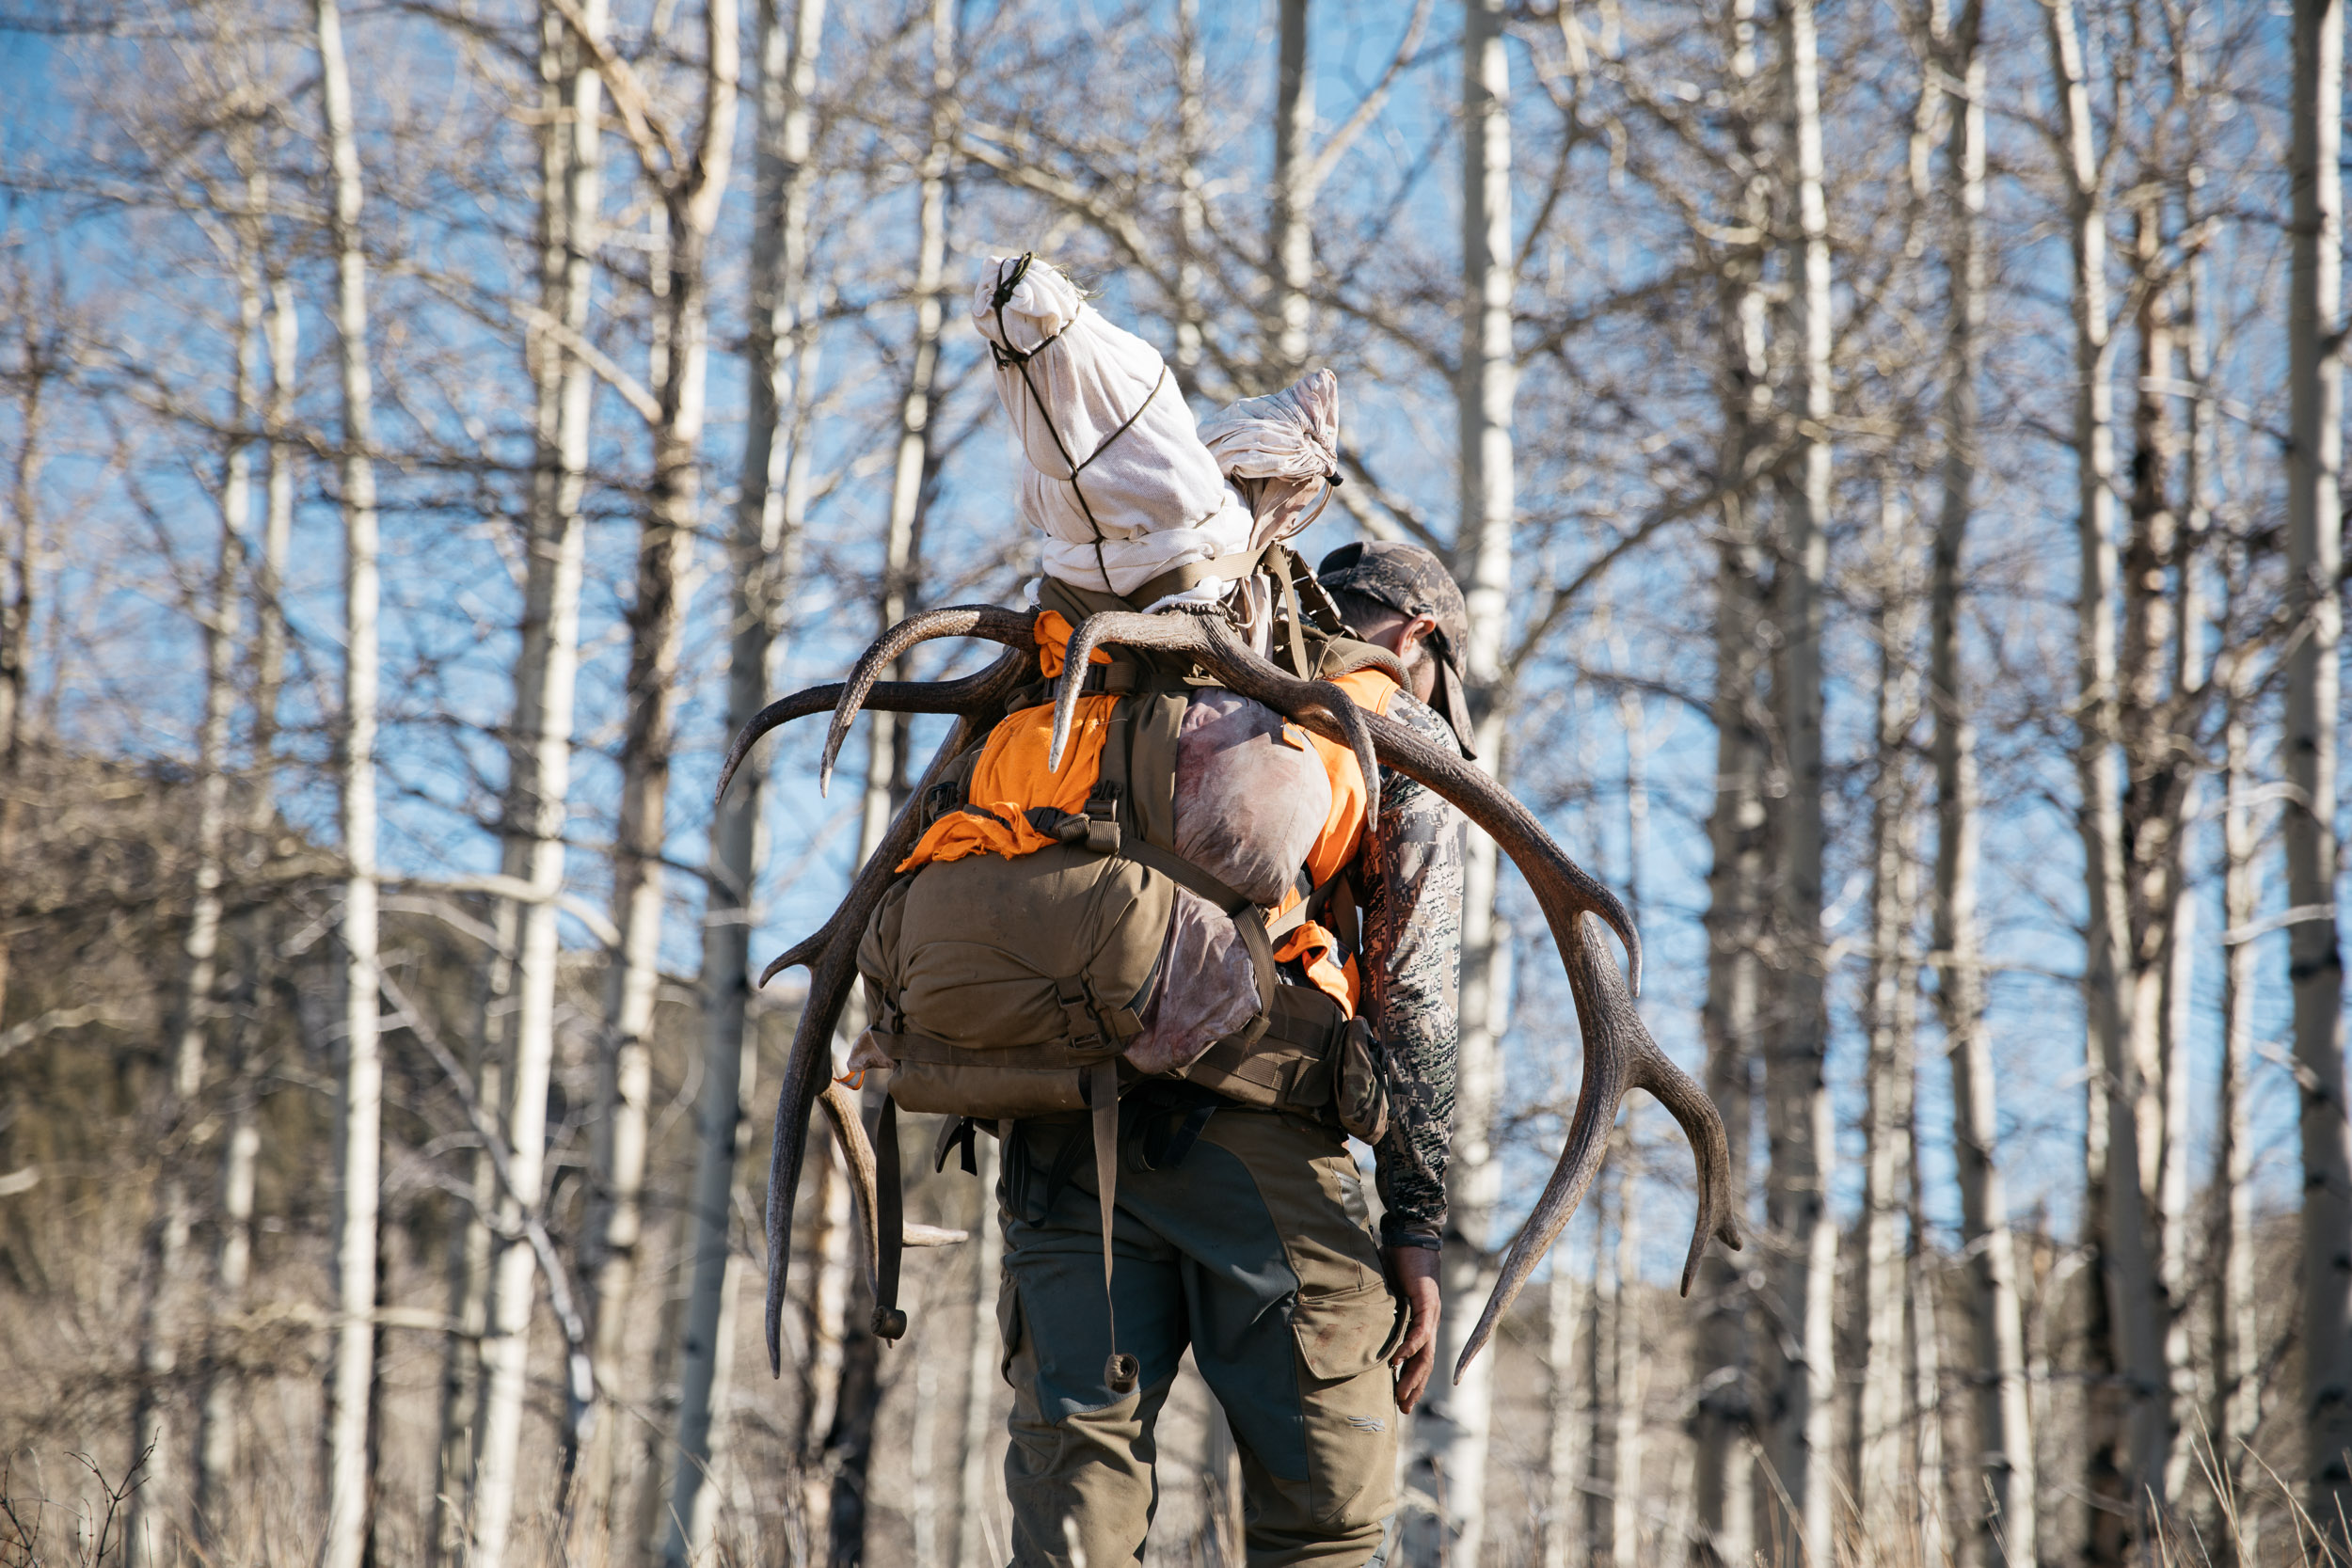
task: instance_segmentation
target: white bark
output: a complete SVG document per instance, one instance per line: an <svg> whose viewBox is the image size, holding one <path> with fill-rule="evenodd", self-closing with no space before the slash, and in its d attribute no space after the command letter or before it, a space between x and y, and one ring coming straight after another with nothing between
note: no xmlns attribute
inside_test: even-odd
<svg viewBox="0 0 2352 1568"><path fill-rule="evenodd" d="M359 231L363 189L338 0L314 0L314 20L326 136L334 184L329 230L337 260L337 300L342 413L341 479L345 544L345 674L339 763L342 828L347 870L341 931L344 955L344 1052L337 1121L336 1330L330 1374L327 1514L321 1568L358 1568L369 1540L372 1480L368 1436L373 1361L382 1084L377 970L376 804L374 784L379 600L366 261Z"/></svg>
<svg viewBox="0 0 2352 1568"><path fill-rule="evenodd" d="M1279 42L1268 301L1265 340L1267 390L1286 385L1304 370L1311 350L1312 251L1311 216L1314 195L1311 181L1314 87L1309 52L1310 0L1279 0L1278 26Z"/></svg>
<svg viewBox="0 0 2352 1568"><path fill-rule="evenodd" d="M2341 360L2342 134L2344 9L2332 0L2296 0L2292 150L2293 247L2288 320L2291 438L2288 449L2288 560L2296 624L2287 648L2284 840L2290 908L2332 908L2335 896L2341 563L2342 367ZM2352 1504L2352 1129L2346 1126L2343 964L2336 918L2329 913L2305 916L2290 927L2289 947L2303 1164L2301 1348L2304 1358L2308 1511L2343 1550Z"/></svg>
<svg viewBox="0 0 2352 1568"><path fill-rule="evenodd" d="M2105 1137L2093 1185L2102 1192L2098 1240L2119 1370L2127 1392L2094 1392L2087 1454L2094 1473L2090 1491L2123 1511L2095 1513L2093 1536L2111 1536L2115 1519L2138 1513L2153 1489L2162 1503L2166 1373L2146 1222L2137 1114L2137 1088L2123 978L2130 969L2121 818L2115 597L2119 573L2114 535L2111 352L2106 285L2106 213L2103 167L2095 152L2083 54L2070 0L2051 0L2047 29L2065 135L2061 166L2070 194L2076 376L2074 417L2080 550L2078 594L2078 740L2076 754L2087 904L2085 992L2094 1071L2091 1095L2104 1103L2092 1130ZM2106 1477L2119 1429L2128 1465L2128 1490L2118 1496ZM2122 1543L2105 1538L2092 1546L2096 1562L2120 1560Z"/></svg>
<svg viewBox="0 0 2352 1568"><path fill-rule="evenodd" d="M165 1105L167 1150L193 1129L204 1079L216 994L223 911L224 848L230 816L228 756L246 541L251 511L251 445L242 433L258 421L256 335L262 312L253 222L239 214L230 220L239 306L237 332L231 345L233 432L227 440L219 496L220 528L210 589L195 608L203 653L203 697L197 739L193 889L171 1020L170 1069ZM148 1256L149 1278L139 1322L139 1375L133 1417L134 1454L145 1456L144 1483L128 1498L123 1538L133 1562L146 1568L173 1559L171 1511L188 1480L207 1491L179 1448L167 1392L178 1370L180 1339L194 1302L186 1284L186 1247L193 1220L181 1158L167 1152L159 1174ZM265 187L251 168L250 128L231 131L232 153L248 170L243 197L249 207L263 199Z"/></svg>
<svg viewBox="0 0 2352 1568"><path fill-rule="evenodd" d="M938 1363L941 1355L934 1336L919 1337L911 1350L915 1359L914 1396L909 1462L909 1511L913 1528L914 1568L942 1568L939 1491L936 1481L936 1449L940 1424Z"/></svg>
<svg viewBox="0 0 2352 1568"><path fill-rule="evenodd" d="M1870 802L1872 873L1861 1275L1854 1291L1855 1342L1864 1361L1854 1377L1848 1483L1864 1540L1896 1540L1905 1528L1908 1462L1903 1452L1903 1392L1908 1377L1903 1335L1905 1284L1899 1229L1907 1204L1905 1187L1913 1156L1910 1141L1916 961L1912 951L1917 907L1915 795L1908 761L1918 715L1916 574L1907 568L1914 537L1891 475L1881 480L1881 579L1875 617L1878 652L1875 727L1878 758Z"/></svg>
<svg viewBox="0 0 2352 1568"><path fill-rule="evenodd" d="M1246 1539L1242 1473L1239 1451L1229 1418L1213 1392L1207 1401L1201 1466L1202 1537L1211 1556L1203 1568L1239 1568L1245 1560Z"/></svg>
<svg viewBox="0 0 2352 1568"><path fill-rule="evenodd" d="M1492 1139L1502 1086L1501 1037L1507 1023L1508 933L1497 909L1497 856L1491 838L1472 832L1465 864L1455 1104L1436 1371L1412 1424L1406 1479L1416 1507L1434 1511L1404 1527L1411 1560L1477 1561L1482 1545L1494 1356L1481 1356L1454 1384L1447 1381L1496 1277L1491 1248L1502 1171ZM1508 58L1501 0L1464 0L1463 170L1463 351L1457 397L1460 465L1456 572L1467 565L1468 672L1481 764L1501 778L1506 769L1507 673L1502 666L1509 622L1514 522L1513 416L1517 373L1511 332L1515 267L1511 216Z"/></svg>
<svg viewBox="0 0 2352 1568"><path fill-rule="evenodd" d="M997 1212L996 1193L1001 1156L996 1139L983 1135L975 1138L979 1196L977 1236L972 1254L973 1300L962 1409L955 1561L961 1567L996 1558L988 1511L995 1495L990 1462L993 1403L999 1378L995 1306L1002 1262L1003 1237Z"/></svg>
<svg viewBox="0 0 2352 1568"><path fill-rule="evenodd" d="M1945 1459L1941 1420L1941 1358L1934 1264L1928 1245L1925 1217L1925 1181L1916 1159L1911 1164L1909 1237L1905 1264L1908 1365L1905 1418L1914 1497L1911 1528L1918 1562L1932 1564L1944 1561ZM1917 1148L1917 1130L1915 1118L1911 1142Z"/></svg>
<svg viewBox="0 0 2352 1568"><path fill-rule="evenodd" d="M2213 1315L2210 1349L2212 1402L2207 1418L2209 1441L2225 1475L2234 1478L2245 1472L2244 1442L2251 1436L2260 1412L2252 1246L2251 1141L2247 1101L2254 1038L2255 943L2240 939L2223 949L2223 1049L2217 1107L2212 1186L2213 1229L2208 1247L2206 1290ZM2224 824L2224 929L2231 932L2251 925L2257 912L2260 891L2254 816L2247 798L2250 786L2251 736L2242 706L2227 721ZM2251 698L2244 681L2232 694L2233 706Z"/></svg>
<svg viewBox="0 0 2352 1568"><path fill-rule="evenodd" d="M1724 360L1720 392L1724 423L1718 471L1727 492L1722 504L1714 609L1715 661L1712 721L1716 735L1716 797L1709 816L1708 967L1702 1021L1707 1041L1706 1086L1724 1120L1736 1212L1745 1214L1762 970L1759 952L1767 832L1765 710L1759 695L1764 603L1759 528L1754 489L1742 483L1770 415L1767 319L1756 251L1734 252L1721 280ZM1750 1459L1755 1386L1748 1333L1752 1270L1716 1247L1702 1257L1693 1353L1693 1561L1703 1565L1746 1565L1753 1556L1754 1466ZM1753 4L1735 0L1728 48L1732 77L1743 84L1755 71ZM1742 215L1759 233L1765 225L1764 192L1758 182Z"/></svg>
<svg viewBox="0 0 2352 1568"><path fill-rule="evenodd" d="M223 490L223 535L214 598L207 614L205 718L200 747L198 887L186 948L187 980L183 1001L177 1078L191 1097L200 1084L209 1014L216 990L223 847L230 815L226 764L233 690L232 671L251 523L252 444L240 434L230 441ZM234 224L239 307L233 400L240 433L260 420L258 343L263 317L260 222L268 185L253 163L249 131L239 129L231 142L246 173L244 208ZM251 1156L238 1146L252 1139L249 1096L241 1083L232 1087L231 1135L223 1143L222 1199L215 1259L215 1280L224 1292L208 1307L208 1316L236 1310L234 1292L242 1291L244 1264L230 1256L250 1244L244 1227L250 1211ZM195 1452L194 1523L200 1541L216 1541L228 1497L235 1443L224 1384L208 1349ZM240 1180L235 1166L244 1160L245 1216L229 1212ZM252 783L267 798L266 769Z"/></svg>
<svg viewBox="0 0 2352 1568"><path fill-rule="evenodd" d="M1784 1545L1820 1563L1829 1560L1835 1475L1831 1438L1835 1410L1833 1288L1837 1237L1826 1207L1835 1157L1835 1126L1823 1070L1827 1026L1822 927L1822 711L1821 626L1831 483L1831 266L1823 190L1819 66L1810 0L1790 0L1782 16L1795 180L1796 233L1790 244L1792 369L1797 478L1784 492L1784 534L1776 587L1780 646L1775 667L1776 707L1788 774L1779 822L1776 894L1781 1016L1766 1057L1767 1126L1772 1147L1767 1187L1768 1254L1772 1259L1775 1354L1767 1362L1772 1381L1764 1442L1786 1514Z"/></svg>
<svg viewBox="0 0 2352 1568"><path fill-rule="evenodd" d="M758 80L750 399L732 545L727 730L739 730L766 701L797 561L808 483L803 438L815 348L805 323L810 109L825 13L824 0L800 0L788 26L780 4L768 0L757 16ZM698 1160L691 1211L692 1271L681 1343L681 1402L666 1555L674 1561L707 1555L715 1525L718 1490L707 1483L721 1457L733 1311L742 1263L730 1240L739 1163L749 1142L748 1106L757 1062L744 1047L752 984L748 949L757 867L763 856L764 760L755 756L740 771L714 823L702 955L706 1032L704 1096L698 1116Z"/></svg>
<svg viewBox="0 0 2352 1568"><path fill-rule="evenodd" d="M559 956L556 896L564 882L565 822L585 538L580 511L594 388L586 368L545 336L532 345L533 373L539 385L539 467L532 498L522 624L510 736L504 870L529 883L533 895L504 914L514 936L511 1013L504 1032L512 1052L504 1067L508 1168L496 1200L504 1238L491 1249L480 1376L482 1382L471 1535L473 1561L489 1568L502 1561L513 1512L530 1328L537 1291L534 1254L516 1230L543 1191L548 1087L554 1053L554 1011ZM586 325L597 206L597 80L581 45L551 16L543 16L543 102L549 115L543 140L542 294L548 315L579 329ZM593 2L583 13L592 33L602 24L602 6Z"/></svg>
<svg viewBox="0 0 2352 1568"><path fill-rule="evenodd" d="M1202 165L1206 156L1204 93L1205 67L1200 33L1199 0L1177 0L1176 26L1178 87L1175 341L1174 369L1181 390L1188 397L1196 393L1203 339L1204 314L1200 298L1201 275L1200 256L1207 214Z"/></svg>
<svg viewBox="0 0 2352 1568"><path fill-rule="evenodd" d="M1646 1372L1642 1352L1641 1307L1638 1301L1641 1235L1633 1106L1629 1105L1623 1131L1617 1177L1618 1236L1612 1277L1611 1324L1613 1329L1611 1544L1613 1568L1637 1568L1645 1560L1641 1536L1643 1430Z"/></svg>
<svg viewBox="0 0 2352 1568"><path fill-rule="evenodd" d="M286 625L282 594L291 537L298 457L290 433L297 387L298 310L292 287L283 277L272 279L266 337L272 380L264 420L271 435L268 446L269 466L261 553L255 575L255 660L253 736L253 822L265 828L274 815L275 741L286 649Z"/></svg>
<svg viewBox="0 0 2352 1568"><path fill-rule="evenodd" d="M1931 671L1938 832L1934 916L1939 1009L1952 1077L1954 1136L1968 1265L1967 1300L1978 1475L1961 1488L1975 1526L1962 1544L1971 1562L1992 1565L2032 1558L2036 1537L2036 1474L2015 1260L1997 1144L1996 1091L1976 906L1981 835L1972 691L1968 689L1960 626L1966 587L1963 563L1979 458L1979 392L1985 311L1985 61L1978 44L1979 6L1965 8L1947 42L1946 78L1960 84L1950 120L1947 193L1948 301L1945 365L1943 496L1932 558Z"/></svg>
<svg viewBox="0 0 2352 1568"><path fill-rule="evenodd" d="M1549 1375L1546 1402L1547 1435L1541 1568L1568 1568L1581 1562L1584 1453L1575 1371L1578 1346L1577 1324L1585 1304L1563 1245L1554 1254L1548 1293L1549 1338L1546 1362Z"/></svg>
<svg viewBox="0 0 2352 1568"><path fill-rule="evenodd" d="M847 1317L852 1284L852 1205L849 1180L837 1145L827 1137L816 1164L808 1243L801 1252L810 1259L807 1341L799 1445L800 1523L810 1551L823 1556L830 1538L833 1481L824 1461L827 1442L835 1419L845 1370ZM993 1310L988 1331L992 1343L995 1337Z"/></svg>
<svg viewBox="0 0 2352 1568"><path fill-rule="evenodd" d="M931 467L930 421L943 322L948 187L957 120L954 0L932 0L930 21L931 67L930 130L918 187L919 213L914 289L915 318L907 381L903 389L882 575L879 622L884 630L905 618L910 609ZM907 776L906 723L901 715L868 709L869 748L859 850L860 864L885 836ZM904 679L904 665L894 665L882 678Z"/></svg>

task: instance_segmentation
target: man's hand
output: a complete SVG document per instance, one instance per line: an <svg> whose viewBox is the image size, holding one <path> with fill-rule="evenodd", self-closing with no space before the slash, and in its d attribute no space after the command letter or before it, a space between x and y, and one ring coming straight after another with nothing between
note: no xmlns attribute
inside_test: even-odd
<svg viewBox="0 0 2352 1568"><path fill-rule="evenodd" d="M1404 1297L1408 1312L1407 1329L1390 1362L1396 1370L1395 1397L1400 1411L1412 1413L1428 1383L1437 1356L1436 1332L1440 1313L1440 1294L1438 1275L1440 1253L1431 1248L1406 1245L1383 1248L1383 1259L1390 1276Z"/></svg>

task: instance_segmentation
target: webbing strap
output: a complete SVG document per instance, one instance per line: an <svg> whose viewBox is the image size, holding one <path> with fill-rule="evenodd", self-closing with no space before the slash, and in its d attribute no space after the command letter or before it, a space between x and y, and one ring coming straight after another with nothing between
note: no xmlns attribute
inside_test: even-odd
<svg viewBox="0 0 2352 1568"><path fill-rule="evenodd" d="M1205 582L1236 580L1249 576L1260 568L1264 551L1241 552L1209 561L1186 562L1147 580L1123 598L1139 610L1170 595L1184 592Z"/></svg>
<svg viewBox="0 0 2352 1568"><path fill-rule="evenodd" d="M1291 568L1295 558L1279 545L1269 549L1270 562L1281 594L1294 673L1302 680L1315 679L1314 666L1308 660L1299 601Z"/></svg>
<svg viewBox="0 0 2352 1568"><path fill-rule="evenodd" d="M896 1100L885 1094L882 1101L875 1138L877 1172L876 1218L877 1260L872 1331L878 1338L893 1341L903 1337L907 1328L907 1315L897 1307L904 1242L903 1201Z"/></svg>
<svg viewBox="0 0 2352 1568"><path fill-rule="evenodd" d="M1112 1289L1114 1263L1113 1233L1119 1158L1119 1085L1116 1060L1106 1060L1090 1069L1089 1087L1099 1204L1104 1288L1111 1350L1104 1368L1104 1379L1113 1393L1123 1396L1136 1388L1139 1370L1136 1358L1119 1351L1115 1304Z"/></svg>
<svg viewBox="0 0 2352 1568"><path fill-rule="evenodd" d="M1300 902L1276 918L1267 927L1269 942L1277 942L1308 921L1318 918L1323 909L1331 899L1335 890L1346 879L1348 867L1344 864L1320 884L1313 887Z"/></svg>

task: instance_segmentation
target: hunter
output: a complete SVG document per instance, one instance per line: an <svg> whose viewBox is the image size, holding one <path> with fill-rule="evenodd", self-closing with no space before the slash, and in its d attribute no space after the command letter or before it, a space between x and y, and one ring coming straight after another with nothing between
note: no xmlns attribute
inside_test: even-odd
<svg viewBox="0 0 2352 1568"><path fill-rule="evenodd" d="M1007 1251L999 1312L1006 1374L1015 1392L1007 1470L1017 1566L1138 1561L1156 1504L1154 1427L1186 1347L1228 1419L1241 1461L1248 1563L1361 1565L1376 1551L1395 1504L1397 1418L1417 1404L1434 1369L1446 1168L1454 1097L1463 825L1457 812L1419 783L1383 768L1375 831L1342 885L1361 911L1335 911L1330 923L1359 932L1364 1014L1386 1051L1392 1116L1374 1153L1380 1212L1376 1231L1343 1132L1327 1117L1248 1106L1184 1081L1148 1082L1120 1100L1119 1165L1110 1231L1117 1265L1106 1316L1099 1205L1086 1113L1022 1119L1007 1140L1000 1199ZM1470 751L1461 663L1467 626L1463 597L1436 557L1408 544L1348 545L1326 558L1317 575L1354 638L1392 653L1407 676L1405 689L1384 685L1386 715L1437 743ZM1139 1364L1134 1392L1117 1394L1105 1380L1112 1336ZM1279 966L1285 984L1307 983L1295 961Z"/></svg>

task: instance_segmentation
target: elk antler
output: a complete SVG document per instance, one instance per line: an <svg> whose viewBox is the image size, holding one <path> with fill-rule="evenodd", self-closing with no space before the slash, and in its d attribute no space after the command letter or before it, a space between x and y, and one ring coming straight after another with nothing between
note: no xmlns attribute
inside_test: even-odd
<svg viewBox="0 0 2352 1568"><path fill-rule="evenodd" d="M1019 612L986 605L957 607L920 612L892 626L867 649L844 683L820 761L819 796L828 794L832 768L857 711L864 705L881 673L917 642L940 638L976 636L999 641L1015 650L1034 654L1036 611Z"/></svg>
<svg viewBox="0 0 2352 1568"><path fill-rule="evenodd" d="M831 918L815 933L772 960L758 978L762 987L785 968L805 964L811 979L777 1098L766 1218L770 1265L764 1330L772 1373L781 1371L781 1312L788 1271L790 1222L812 1109L831 1075L831 1038L856 975L855 952L872 911L916 836L914 805L954 760L986 737L1007 696L1037 669L1032 644L1025 641L985 671L958 682L874 684L872 676L781 699L754 719L733 746L721 789L760 734L851 695L896 711L953 711L961 718ZM861 1171L854 1146L865 1141L861 1125L854 1137L842 1132L859 1200L871 1227L875 1194L870 1147ZM926 617L917 617L886 634L878 648ZM993 626L981 634L1009 641ZM827 1106L840 1132L839 1106Z"/></svg>
<svg viewBox="0 0 2352 1568"><path fill-rule="evenodd" d="M1587 1066L1565 1146L1541 1200L1512 1245L1503 1272L1455 1368L1456 1381L1568 1219L1605 1158L1607 1135L1625 1095L1636 1086L1650 1090L1675 1116L1691 1143L1697 1169L1697 1217L1680 1285L1686 1295L1710 1232L1733 1249L1740 1245L1730 1202L1728 1147L1720 1116L1701 1089L1660 1050L1644 1028L1613 963L1583 926L1588 914L1613 928L1626 946L1634 989L1639 990L1640 939L1620 901L1562 851L1527 810L1485 772L1391 720L1359 712L1380 761L1453 802L1511 856L1526 878L1560 949L1577 1005ZM1107 614L1091 617L1070 646L1072 662L1101 642L1188 653L1217 681L1335 739L1350 739L1347 724L1317 683L1300 680L1247 649L1216 617Z"/></svg>

